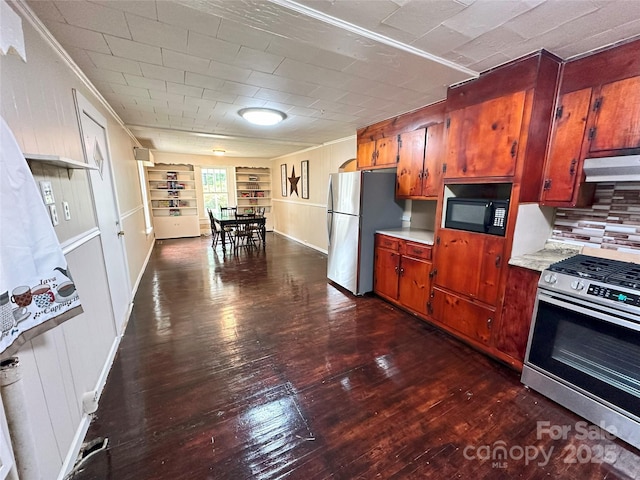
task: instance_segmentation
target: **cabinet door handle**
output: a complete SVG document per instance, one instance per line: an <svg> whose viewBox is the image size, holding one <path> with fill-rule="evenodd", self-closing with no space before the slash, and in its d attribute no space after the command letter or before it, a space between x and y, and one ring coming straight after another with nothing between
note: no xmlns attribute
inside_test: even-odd
<svg viewBox="0 0 640 480"><path fill-rule="evenodd" d="M394 268L397 275L398 273L398 269L399 271L398 266L395 266Z"/></svg>
<svg viewBox="0 0 640 480"><path fill-rule="evenodd" d="M490 331L492 328L493 319L492 318L488 318L487 323L487 327Z"/></svg>
<svg viewBox="0 0 640 480"><path fill-rule="evenodd" d="M404 274L404 268L400 268L400 275L403 276Z"/></svg>
<svg viewBox="0 0 640 480"><path fill-rule="evenodd" d="M502 259L501 255L497 255L495 260L495 264L496 268L500 268L502 260Z"/></svg>
<svg viewBox="0 0 640 480"><path fill-rule="evenodd" d="M433 312L433 308L432 303L430 300L426 305L428 314L432 314Z"/></svg>
<svg viewBox="0 0 640 480"><path fill-rule="evenodd" d="M576 169L577 160L575 159L573 159L570 164L569 173L571 176L575 175Z"/></svg>
<svg viewBox="0 0 640 480"><path fill-rule="evenodd" d="M517 144L517 140L513 140L515 141L512 144L512 145L510 153L512 158L515 158L516 154Z"/></svg>

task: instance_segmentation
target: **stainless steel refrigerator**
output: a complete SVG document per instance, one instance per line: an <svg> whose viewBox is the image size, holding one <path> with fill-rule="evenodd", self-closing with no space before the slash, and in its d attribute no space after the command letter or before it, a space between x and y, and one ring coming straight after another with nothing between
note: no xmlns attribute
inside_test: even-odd
<svg viewBox="0 0 640 480"><path fill-rule="evenodd" d="M401 228L404 201L395 201L395 187L396 177L395 172L369 171L359 171L330 174L327 209L328 245L328 262L327 273L328 279L357 295L361 295L373 290L374 251L374 237L376 229Z"/></svg>

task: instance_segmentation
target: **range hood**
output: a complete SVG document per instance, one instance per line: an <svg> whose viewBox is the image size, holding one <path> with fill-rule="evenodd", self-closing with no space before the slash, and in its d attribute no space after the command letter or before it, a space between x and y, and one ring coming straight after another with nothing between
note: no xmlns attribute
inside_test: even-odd
<svg viewBox="0 0 640 480"><path fill-rule="evenodd" d="M609 181L623 182L640 181L640 154L634 155L609 157L595 158L588 158L584 160L583 170L586 177L586 182L611 182Z"/></svg>

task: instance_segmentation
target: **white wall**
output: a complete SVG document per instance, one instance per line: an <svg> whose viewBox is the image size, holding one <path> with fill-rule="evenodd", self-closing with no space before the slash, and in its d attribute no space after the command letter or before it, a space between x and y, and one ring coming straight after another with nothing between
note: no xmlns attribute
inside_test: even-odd
<svg viewBox="0 0 640 480"><path fill-rule="evenodd" d="M102 384L119 340L111 309L100 236L90 236L97 226L88 178L85 171L75 171L69 180L66 170L49 166L34 166L32 170L36 181L43 179L52 180L58 211L62 212L61 201L69 201L72 218L69 222L62 220L55 229L61 243L70 245L65 251L84 309L84 313L38 337L21 348L18 354L22 368L27 411L33 426L41 478L54 479L59 475L65 459L88 424L88 418L83 414L81 398L83 393L94 389ZM123 219L131 284L136 286L153 244L153 237L146 235L136 161L133 157L133 140L54 49L27 20L22 14L27 58L26 63L14 55L0 56L0 111L24 152L59 155L80 161L84 161L72 90L76 89L94 105L108 120L109 141L119 205ZM83 240L77 243L71 241L78 238Z"/></svg>
<svg viewBox="0 0 640 480"><path fill-rule="evenodd" d="M309 149L274 159L271 163L272 171L273 213L274 230L293 239L323 252L327 252L328 242L326 230L326 219L327 191L329 174L338 172L341 165L346 161L356 157L356 135L315 148ZM289 195L290 188L287 182L287 197L282 196L281 187L280 168L282 164L287 164L287 177L291 176L293 166L297 177L300 176L302 160L309 160L309 199L301 199L301 183L297 184L299 195L293 194Z"/></svg>

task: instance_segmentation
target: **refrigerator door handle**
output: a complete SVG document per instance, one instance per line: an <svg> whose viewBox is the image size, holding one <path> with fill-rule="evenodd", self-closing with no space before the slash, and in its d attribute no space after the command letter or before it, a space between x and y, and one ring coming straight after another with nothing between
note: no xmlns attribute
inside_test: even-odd
<svg viewBox="0 0 640 480"><path fill-rule="evenodd" d="M327 210L332 212L333 210L333 188L332 179L331 175L329 176L328 191L327 206Z"/></svg>
<svg viewBox="0 0 640 480"><path fill-rule="evenodd" d="M333 214L330 210L327 213L327 224L328 242L328 246L331 246L331 238L333 223Z"/></svg>

